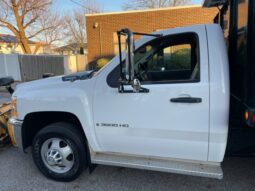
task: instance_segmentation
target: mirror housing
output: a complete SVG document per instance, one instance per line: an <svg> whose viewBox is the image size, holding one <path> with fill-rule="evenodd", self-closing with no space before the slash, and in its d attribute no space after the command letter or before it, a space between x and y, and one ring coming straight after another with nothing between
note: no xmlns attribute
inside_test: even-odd
<svg viewBox="0 0 255 191"><path fill-rule="evenodd" d="M119 31L117 31L119 48L119 54L121 69L121 82L126 84L130 84L134 78L134 41L133 32L130 30L126 28ZM121 35L125 36L126 37L125 46L125 65L123 66L122 58L121 41Z"/></svg>
<svg viewBox="0 0 255 191"><path fill-rule="evenodd" d="M128 29L126 29L127 34L126 39L125 56L125 76L126 80L130 83L134 80L134 42L133 33Z"/></svg>

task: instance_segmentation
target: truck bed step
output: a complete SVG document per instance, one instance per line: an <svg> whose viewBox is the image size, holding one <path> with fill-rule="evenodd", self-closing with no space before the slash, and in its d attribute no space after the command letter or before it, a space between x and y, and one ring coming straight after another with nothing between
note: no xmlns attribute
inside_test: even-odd
<svg viewBox="0 0 255 191"><path fill-rule="evenodd" d="M127 167L131 168L144 169L158 171L174 173L188 175L198 176L211 178L222 179L223 177L223 173L220 164L216 163L201 164L196 162L190 162L178 160L158 159L150 158L146 158L134 156L126 156L114 154L96 153L91 154L91 159L92 163L99 164L115 166Z"/></svg>

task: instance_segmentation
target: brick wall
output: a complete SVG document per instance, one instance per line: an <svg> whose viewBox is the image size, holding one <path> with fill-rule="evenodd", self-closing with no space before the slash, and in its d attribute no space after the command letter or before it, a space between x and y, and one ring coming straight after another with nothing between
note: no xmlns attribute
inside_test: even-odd
<svg viewBox="0 0 255 191"><path fill-rule="evenodd" d="M133 11L117 13L108 13L102 14L86 15L87 42L88 52L88 58L89 62L97 59L101 57L112 57L114 54L114 32L125 27L129 28L133 31L140 32L150 33L157 30L162 29L172 28L197 24L212 23L214 18L218 11L216 8L202 8L199 6L188 6L190 7L166 8L153 10L137 11Z"/></svg>

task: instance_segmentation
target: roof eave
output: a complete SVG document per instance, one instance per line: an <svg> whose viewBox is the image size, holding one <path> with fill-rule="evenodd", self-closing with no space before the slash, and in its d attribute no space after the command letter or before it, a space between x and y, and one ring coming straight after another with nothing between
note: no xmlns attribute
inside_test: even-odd
<svg viewBox="0 0 255 191"><path fill-rule="evenodd" d="M161 11L174 10L182 9L193 8L199 8L202 6L199 4L196 4L192 5L188 5L172 7L155 8L146 9L142 10L131 10L116 12L107 12L99 13L89 14L85 14L86 17L97 16L113 15L124 14L130 14L134 13L149 12Z"/></svg>

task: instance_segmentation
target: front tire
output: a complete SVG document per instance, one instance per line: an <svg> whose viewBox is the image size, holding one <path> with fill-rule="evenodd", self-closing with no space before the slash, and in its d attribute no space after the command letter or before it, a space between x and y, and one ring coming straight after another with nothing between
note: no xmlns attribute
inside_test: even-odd
<svg viewBox="0 0 255 191"><path fill-rule="evenodd" d="M38 132L33 141L32 148L32 153L34 161L39 170L47 177L54 180L67 182L76 179L82 172L84 168L88 166L86 156L86 149L85 142L84 138L74 125L66 123L55 123L47 126Z"/></svg>

